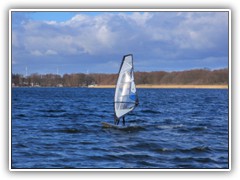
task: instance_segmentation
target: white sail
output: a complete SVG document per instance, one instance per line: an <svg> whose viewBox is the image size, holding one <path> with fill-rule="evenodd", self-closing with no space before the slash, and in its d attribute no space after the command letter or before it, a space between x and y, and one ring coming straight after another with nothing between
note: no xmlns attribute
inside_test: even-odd
<svg viewBox="0 0 240 180"><path fill-rule="evenodd" d="M137 106L138 102L138 97L136 91L136 87L134 82L133 65L133 57L131 54L123 57L122 65L121 65L115 91L114 103L115 113L116 118L120 119L119 118L130 112Z"/></svg>

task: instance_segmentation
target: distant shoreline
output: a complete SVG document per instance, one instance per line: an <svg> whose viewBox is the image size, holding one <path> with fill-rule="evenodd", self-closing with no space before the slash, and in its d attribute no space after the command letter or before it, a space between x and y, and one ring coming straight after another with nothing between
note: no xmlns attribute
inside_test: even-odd
<svg viewBox="0 0 240 180"><path fill-rule="evenodd" d="M136 85L137 88L146 88L165 89L169 89L167 88L172 89L228 89L228 85L157 85L143 84L139 84L141 85ZM95 85L97 86L88 87L91 88L115 88L115 85Z"/></svg>
<svg viewBox="0 0 240 180"><path fill-rule="evenodd" d="M169 85L171 84L165 85L158 85L144 84L140 84L135 86L140 89L228 89L228 85L224 84L225 85ZM94 89L101 88L115 88L115 85L91 85L89 86L72 86L68 87L60 86L62 87L50 86L12 86L12 88L96 88Z"/></svg>

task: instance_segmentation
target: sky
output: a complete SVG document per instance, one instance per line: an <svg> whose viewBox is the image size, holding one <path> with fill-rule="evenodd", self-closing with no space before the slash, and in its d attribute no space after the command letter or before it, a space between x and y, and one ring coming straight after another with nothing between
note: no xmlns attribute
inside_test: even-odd
<svg viewBox="0 0 240 180"><path fill-rule="evenodd" d="M123 55L129 54L133 54L135 71L178 71L203 68L213 69L228 68L228 12L120 12L22 12L16 11L12 12L11 27L12 73L28 74L37 73L41 74L54 73L64 74L67 73L118 73Z"/></svg>

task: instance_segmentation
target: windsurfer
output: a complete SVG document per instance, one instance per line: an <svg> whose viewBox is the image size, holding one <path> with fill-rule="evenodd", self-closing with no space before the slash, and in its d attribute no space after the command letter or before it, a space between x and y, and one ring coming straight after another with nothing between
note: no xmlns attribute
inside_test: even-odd
<svg viewBox="0 0 240 180"><path fill-rule="evenodd" d="M125 126L125 116L123 116L123 126Z"/></svg>
<svg viewBox="0 0 240 180"><path fill-rule="evenodd" d="M120 119L118 119L115 115L115 124L118 125L120 121ZM125 126L125 116L123 116L122 118L123 122L122 120L123 126Z"/></svg>

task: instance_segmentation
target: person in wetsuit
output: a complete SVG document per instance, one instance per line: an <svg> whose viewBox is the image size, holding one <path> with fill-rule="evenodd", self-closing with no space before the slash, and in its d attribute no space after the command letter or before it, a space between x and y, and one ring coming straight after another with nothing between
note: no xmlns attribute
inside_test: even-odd
<svg viewBox="0 0 240 180"><path fill-rule="evenodd" d="M115 122L114 120L116 126L117 125L118 125L120 121L120 119L118 119L115 115ZM123 121L121 122L123 122L123 126L125 126L125 116L122 117Z"/></svg>
<svg viewBox="0 0 240 180"><path fill-rule="evenodd" d="M114 121L116 125L118 125L120 121L120 119L118 119L115 115L115 121ZM125 125L125 116L122 116L122 121L124 127ZM138 106L139 102L138 98L137 97L135 104L135 106ZM136 97L136 95L131 96L135 99Z"/></svg>
<svg viewBox="0 0 240 180"><path fill-rule="evenodd" d="M121 117L123 118L123 126L125 126L125 116Z"/></svg>

